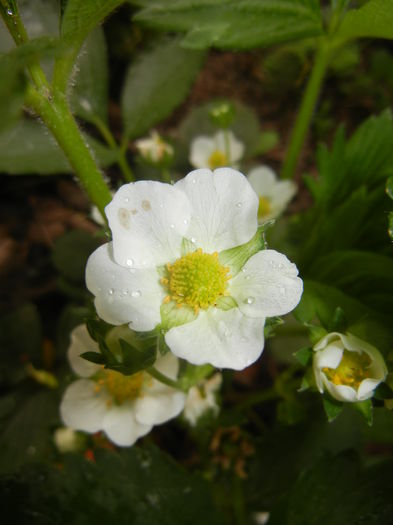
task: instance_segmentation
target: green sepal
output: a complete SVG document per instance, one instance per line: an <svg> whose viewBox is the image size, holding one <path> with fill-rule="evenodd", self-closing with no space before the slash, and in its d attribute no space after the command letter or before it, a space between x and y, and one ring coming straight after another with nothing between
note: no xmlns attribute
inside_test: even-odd
<svg viewBox="0 0 393 525"><path fill-rule="evenodd" d="M90 362L100 365L105 365L106 361L103 355L97 352L92 352L88 351L81 354L79 356Z"/></svg>
<svg viewBox="0 0 393 525"><path fill-rule="evenodd" d="M211 375L215 368L212 365L208 364L197 366L187 362L185 369L181 376L181 383L184 388L188 390L190 388L195 385L208 376Z"/></svg>
<svg viewBox="0 0 393 525"><path fill-rule="evenodd" d="M271 337L275 336L275 331L277 327L283 324L284 324L284 320L280 317L276 316L272 317L270 317L266 319L264 329L264 335L265 339L271 338Z"/></svg>
<svg viewBox="0 0 393 525"><path fill-rule="evenodd" d="M91 338L96 341L105 337L107 333L112 327L107 323L99 319L89 318L85 320L87 330Z"/></svg>
<svg viewBox="0 0 393 525"><path fill-rule="evenodd" d="M170 350L169 346L166 344L165 337L165 332L163 329L159 334L157 343L158 345L158 350L161 356L162 356L168 353Z"/></svg>
<svg viewBox="0 0 393 525"><path fill-rule="evenodd" d="M332 399L325 396L324 396L322 400L323 401L323 405L328 421L331 422L339 416L343 409L343 403L337 401Z"/></svg>
<svg viewBox="0 0 393 525"><path fill-rule="evenodd" d="M197 315L192 308L185 306L178 307L175 302L171 301L171 302L162 304L160 309L161 317L161 328L166 331L173 327L182 325L192 321L196 319Z"/></svg>
<svg viewBox="0 0 393 525"><path fill-rule="evenodd" d="M274 220L268 221L258 228L256 233L252 239L246 243L242 245L222 251L219 255L219 259L220 263L230 268L232 277L238 273L250 257L260 251L266 248L265 231L273 225L275 221Z"/></svg>
<svg viewBox="0 0 393 525"><path fill-rule="evenodd" d="M229 296L221 296L217 299L216 303L216 307L224 311L227 311L234 308L238 306L237 302L236 301L233 297Z"/></svg>
<svg viewBox="0 0 393 525"><path fill-rule="evenodd" d="M322 326L306 323L306 325L309 331L309 336L310 340L313 345L317 344L320 340L328 334L327 330L322 327Z"/></svg>
<svg viewBox="0 0 393 525"><path fill-rule="evenodd" d="M312 358L313 352L312 348L308 347L303 347L297 351L293 354L294 356L299 362L301 364L304 366L308 365Z"/></svg>
<svg viewBox="0 0 393 525"><path fill-rule="evenodd" d="M354 408L355 408L362 414L366 421L369 426L372 426L373 420L373 404L371 399L369 399L364 401L358 402L353 404Z"/></svg>

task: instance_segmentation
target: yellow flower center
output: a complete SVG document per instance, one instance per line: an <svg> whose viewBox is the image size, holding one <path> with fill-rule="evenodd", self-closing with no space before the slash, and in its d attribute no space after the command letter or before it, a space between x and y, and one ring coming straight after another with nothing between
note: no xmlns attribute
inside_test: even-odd
<svg viewBox="0 0 393 525"><path fill-rule="evenodd" d="M208 165L210 169L215 169L221 167L226 166L229 164L229 160L226 154L222 151L218 150L214 150L211 154L208 159Z"/></svg>
<svg viewBox="0 0 393 525"><path fill-rule="evenodd" d="M229 268L225 267L219 262L217 252L212 254L204 253L199 249L180 258L173 263L167 265L167 278L164 278L160 281L167 287L170 294L163 300L166 302L173 300L180 306L191 306L196 312L200 308L205 309L215 304L218 298L226 293L227 282L230 277L228 274Z"/></svg>
<svg viewBox="0 0 393 525"><path fill-rule="evenodd" d="M267 216L271 213L271 201L267 197L261 196L259 198L258 219L260 220Z"/></svg>
<svg viewBox="0 0 393 525"><path fill-rule="evenodd" d="M141 396L141 391L145 378L143 372L139 372L130 376L123 375L122 373L112 370L106 370L106 369L99 372L96 389L97 392L104 388L107 390L113 400L119 405L128 400L132 400Z"/></svg>
<svg viewBox="0 0 393 525"><path fill-rule="evenodd" d="M325 367L322 370L330 381L336 385L345 385L357 389L364 379L372 377L369 367L371 363L371 358L364 352L360 353L346 350L345 349L340 363L336 369Z"/></svg>

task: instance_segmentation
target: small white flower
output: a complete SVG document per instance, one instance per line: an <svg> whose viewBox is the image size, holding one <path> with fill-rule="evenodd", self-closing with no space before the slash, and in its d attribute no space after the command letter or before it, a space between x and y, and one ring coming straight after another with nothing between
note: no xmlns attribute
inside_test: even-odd
<svg viewBox="0 0 393 525"><path fill-rule="evenodd" d="M386 378L387 370L383 357L377 349L368 343L350 334L343 334L336 332L331 332L324 337L314 346L313 369L318 390L322 393L326 389L334 399L345 402L357 402L366 400L372 397L375 389Z"/></svg>
<svg viewBox="0 0 393 525"><path fill-rule="evenodd" d="M72 383L66 390L60 406L61 415L65 424L72 429L93 433L103 430L110 440L120 446L130 446L140 437L148 433L154 425L163 423L177 416L184 408L185 394L153 379L146 371L127 376L85 360L80 355L86 351L99 352L97 343L91 339L84 325L79 325L72 333L68 355L72 370L82 378ZM178 360L169 353L157 360L154 366L161 373L172 379L176 379L178 371Z"/></svg>
<svg viewBox="0 0 393 525"><path fill-rule="evenodd" d="M228 262L228 249L238 247L251 240L257 231L258 198L245 177L240 173L228 167L213 171L207 170L195 170L174 185L151 181L140 181L122 186L106 208L106 212L114 241L97 249L89 258L86 270L86 285L95 297L95 305L98 315L107 322L116 325L127 324L135 331L149 331L161 325L166 343L175 355L197 365L208 363L220 368L242 369L254 362L263 351L265 318L285 314L292 310L300 300L303 286L296 267L283 255L273 250L263 250L251 256L240 269ZM230 310L219 302L227 299L230 303Z"/></svg>
<svg viewBox="0 0 393 525"><path fill-rule="evenodd" d="M217 415L219 411L219 406L217 402L217 393L221 386L222 382L222 374L216 372L210 379L203 381L200 385L192 386L188 392L183 414L185 418L190 424L191 426L195 426L199 418L208 411L211 411L213 415Z"/></svg>
<svg viewBox="0 0 393 525"><path fill-rule="evenodd" d="M141 156L147 160L151 162L156 164L161 162L167 158L172 157L174 152L173 148L170 144L163 140L161 136L154 130L152 130L149 138L140 139L135 141L135 145Z"/></svg>
<svg viewBox="0 0 393 525"><path fill-rule="evenodd" d="M258 221L261 222L278 217L286 208L289 203L297 192L297 186L292 180L278 180L274 171L269 166L260 166L251 170L247 177L251 185L259 198Z"/></svg>
<svg viewBox="0 0 393 525"><path fill-rule="evenodd" d="M244 152L244 145L235 138L234 134L230 131L218 131L213 137L205 136L197 136L191 143L191 149L189 159L191 165L196 168L206 168L215 169L221 167L230 166L235 167L242 157Z"/></svg>

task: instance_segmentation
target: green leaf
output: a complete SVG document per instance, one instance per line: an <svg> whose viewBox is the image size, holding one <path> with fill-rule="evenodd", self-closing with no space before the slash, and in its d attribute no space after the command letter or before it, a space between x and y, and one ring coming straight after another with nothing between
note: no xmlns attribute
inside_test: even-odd
<svg viewBox="0 0 393 525"><path fill-rule="evenodd" d="M10 507L13 520L6 523L28 523L32 525L55 523L89 524L106 525L115 523L121 525L173 525L179 523L183 525L196 525L202 522L206 525L223 525L223 521L212 500L212 484L201 476L187 472L184 468L165 453L152 446L142 448L138 446L117 451L98 449L94 452L95 462L88 461L81 455L67 454L62 459L62 468L55 466L33 466L12 477L1 479L0 502L4 508L3 517Z"/></svg>
<svg viewBox="0 0 393 525"><path fill-rule="evenodd" d="M97 26L113 11L125 1L123 0L68 0L62 20L61 33L64 38L75 46L82 43L90 32Z"/></svg>
<svg viewBox="0 0 393 525"><path fill-rule="evenodd" d="M57 270L67 279L74 283L84 283L85 277L85 269L87 260L91 253L98 247L100 243L98 239L93 237L88 233L81 230L74 230L58 238L54 245L52 254L53 262Z"/></svg>
<svg viewBox="0 0 393 525"><path fill-rule="evenodd" d="M343 403L341 403L326 396L323 396L322 400L324 409L329 422L331 422L339 416L343 409Z"/></svg>
<svg viewBox="0 0 393 525"><path fill-rule="evenodd" d="M76 60L75 67L76 73L73 77L69 85L69 100L71 107L73 113L87 121L94 123L96 116L104 122L107 122L108 85L107 49L103 30L98 26L86 39Z"/></svg>
<svg viewBox="0 0 393 525"><path fill-rule="evenodd" d="M184 47L196 49L204 49L211 46L228 49L247 49L257 47L262 47L308 37L321 35L323 31L319 3L315 0L273 0L201 0L197 2L190 0L154 0L147 2L137 2L145 8L135 15L135 19L155 28L186 33L183 43Z"/></svg>
<svg viewBox="0 0 393 525"><path fill-rule="evenodd" d="M313 525L319 523L326 525L361 525L365 523L369 525L390 525L393 508L391 493L393 486L393 482L391 474L392 460L382 461L363 469L358 456L349 450L334 457L327 454L310 468L304 471L290 491L287 502L286 519L276 522L274 512L271 518L273 524L288 525Z"/></svg>
<svg viewBox="0 0 393 525"><path fill-rule="evenodd" d="M173 109L183 101L202 64L204 53L182 50L177 39L168 39L159 42L151 49L141 54L136 62L131 64L127 72L122 97L122 112L126 137L132 137L140 136L171 113Z"/></svg>
<svg viewBox="0 0 393 525"><path fill-rule="evenodd" d="M312 358L313 352L312 348L308 347L304 347L299 350L293 354L296 358L303 366L307 366Z"/></svg>
<svg viewBox="0 0 393 525"><path fill-rule="evenodd" d="M343 39L353 39L363 37L368 37L393 39L393 8L391 0L369 0L359 8L347 11L334 38Z"/></svg>
<svg viewBox="0 0 393 525"><path fill-rule="evenodd" d="M73 172L64 154L53 139L43 124L37 120L32 120L23 118L13 127L0 134L0 172L17 175L32 174L50 175L55 174ZM99 142L91 137L85 136L86 141L91 148L101 167L105 167L115 162L117 154L107 148Z"/></svg>

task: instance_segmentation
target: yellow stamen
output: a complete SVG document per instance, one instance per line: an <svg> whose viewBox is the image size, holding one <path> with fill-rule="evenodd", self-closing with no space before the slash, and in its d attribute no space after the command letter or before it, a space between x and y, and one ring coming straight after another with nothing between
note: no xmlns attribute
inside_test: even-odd
<svg viewBox="0 0 393 525"><path fill-rule="evenodd" d="M96 394L104 388L107 390L111 397L111 398L108 402L109 407L113 401L120 405L121 404L128 400L132 400L142 396L142 389L147 377L142 371L129 376L124 375L117 371L104 369L100 372L95 388Z"/></svg>
<svg viewBox="0 0 393 525"><path fill-rule="evenodd" d="M371 358L364 352L360 353L346 350L345 349L340 363L336 369L334 369L327 367L322 368L322 370L326 376L333 384L350 386L357 389L363 380L372 376L370 370Z"/></svg>
<svg viewBox="0 0 393 525"><path fill-rule="evenodd" d="M271 201L267 197L261 196L259 198L258 219L262 219L267 216L271 213Z"/></svg>
<svg viewBox="0 0 393 525"><path fill-rule="evenodd" d="M230 279L229 272L229 268L223 266L219 261L217 252L210 254L204 253L200 248L194 252L190 253L178 259L172 264L167 264L168 277L166 286L171 296L165 296L164 303L174 301L178 307L187 306L192 307L197 314L200 308L205 309L215 304L219 297L226 294L227 281Z"/></svg>
<svg viewBox="0 0 393 525"><path fill-rule="evenodd" d="M211 169L215 169L221 167L226 166L229 164L229 160L226 154L222 151L218 150L214 150L211 154L208 159L208 167Z"/></svg>

